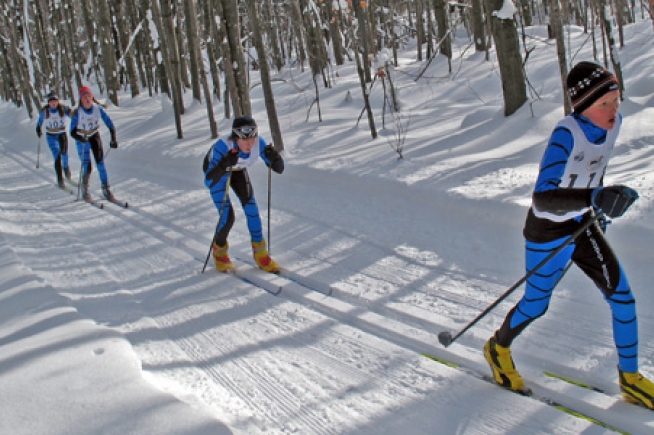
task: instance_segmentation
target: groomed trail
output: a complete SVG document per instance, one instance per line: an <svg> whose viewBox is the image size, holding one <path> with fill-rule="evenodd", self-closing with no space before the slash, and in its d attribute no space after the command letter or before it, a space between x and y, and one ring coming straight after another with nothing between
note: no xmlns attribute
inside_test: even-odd
<svg viewBox="0 0 654 435"><path fill-rule="evenodd" d="M558 362L554 355L570 354L578 341L598 353L610 353L610 335L596 333L597 323L583 295L565 294L565 304L552 310L581 313L573 318L558 312L543 320L531 337L542 353L516 352L519 366L534 391L601 422L603 426L493 386L475 377L423 356L427 354L480 373L488 372L480 352L484 341L498 324L509 306L505 304L447 350L438 344L437 333L462 327L502 293L514 276L498 278L465 269L467 255L471 263L494 252L483 240L488 230L475 224L481 216L462 199L435 213L434 208L447 192L426 195L426 190L362 175L335 174L302 165L289 165L283 177L274 178L271 253L287 272L287 277L266 274L253 267L240 207L230 241L238 272L235 276L218 274L211 266L200 274L217 213L197 179L182 183L176 177L137 171L141 155L115 157L111 169L121 181L113 187L131 205L128 209L107 206L99 211L52 187L48 170L34 168L31 152L0 143L0 213L6 242L24 267L65 297L81 316L123 334L140 360L145 378L184 401L206 407L235 433L388 434L421 434L439 427L446 433L650 433L654 413L622 402L613 379L594 378L576 367ZM515 237L516 208L486 218L496 237ZM603 394L542 375L544 370L598 384ZM266 171L252 173L264 223L267 217L265 198ZM518 261L520 245L508 261ZM505 266L513 274L520 268ZM550 340L563 334L566 340Z"/></svg>

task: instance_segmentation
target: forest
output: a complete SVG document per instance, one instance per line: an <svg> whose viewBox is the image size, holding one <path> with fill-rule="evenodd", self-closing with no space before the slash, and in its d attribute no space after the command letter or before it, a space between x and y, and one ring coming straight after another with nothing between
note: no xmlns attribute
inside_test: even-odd
<svg viewBox="0 0 654 435"><path fill-rule="evenodd" d="M416 60L427 65L437 56L446 56L452 73L452 35L468 35L469 49L484 53L488 62L497 62L501 74L505 116L509 116L527 101L530 83L524 68L530 57L524 29L534 25L547 25L552 44L556 44L561 77L566 76L575 56L566 46L566 26L580 26L588 33L595 59L622 76L616 48L623 44L623 26L638 19L652 19L654 0L461 0L371 0L367 1L333 0L153 0L3 0L0 21L0 98L22 108L33 118L50 90L77 105L76 89L92 83L114 106L120 106L119 95L166 94L173 103L177 138L183 138L183 93L191 91L193 98L206 106L208 127L213 138L218 136L215 105L223 108L221 116L228 118L251 113L250 89L262 85L272 135L277 148L283 149L273 90L276 74L285 69L311 70L315 95L313 104L320 114L320 90L334 86L331 67L349 62L356 63L372 138L376 137L375 121L367 96L371 84L379 78L389 90L389 110L400 110L393 97L393 69L398 67L397 50L415 40ZM250 79L251 70L258 70L257 84ZM570 112L568 101L564 101L566 112Z"/></svg>

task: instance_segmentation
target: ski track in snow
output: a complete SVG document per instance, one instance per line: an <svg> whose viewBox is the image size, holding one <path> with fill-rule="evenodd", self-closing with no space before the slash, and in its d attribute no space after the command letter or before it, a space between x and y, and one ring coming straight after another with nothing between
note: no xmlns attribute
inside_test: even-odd
<svg viewBox="0 0 654 435"><path fill-rule="evenodd" d="M42 186L33 187L33 179L23 185L13 180L31 178L37 173L46 185L46 175L33 170L26 155L4 153L3 185L18 186L3 195L8 203L25 205L39 220L15 222L17 232L7 236L23 263L55 286L62 281L77 285L60 290L81 313L124 333L142 359L144 371L155 377L166 379L169 390L190 402L199 401L210 406L220 418L246 433L264 433L274 426L279 433L365 433L365 425L394 410L386 408L387 399L375 401L376 394L395 398L398 409L405 403L426 401L431 406L444 406L478 383L475 379L442 376L449 369L417 355L421 348L434 351L436 332L462 326L451 322L448 308L463 314L461 322L475 315L503 291L502 284L486 282L455 269L443 267L433 255L413 251L391 252L369 240L316 221L310 223L320 231L339 233L339 249L365 241L365 249L356 251L361 257L387 259L366 268L334 261L328 249L316 253L308 246L278 256L286 259L281 264L310 263L326 265L317 280L332 279L335 290L331 298L312 292L296 291L290 280L277 299L264 293L251 299L251 294L262 291L230 276L217 275L210 265L204 276L199 273L206 246L203 215L214 217L205 197L197 197L198 208L174 209L174 195L162 199L154 186L140 185L140 192L150 190L160 201L133 201L136 208L95 210L79 202L61 203L70 197L56 190L43 202ZM477 433L492 433L512 420L518 426L521 416L495 416L506 404L497 404L479 412L488 414ZM566 434L585 429L601 434L597 426L566 416L554 426ZM66 221L70 219L84 232L76 246L59 246L58 239L68 239ZM540 406L508 394L507 404L518 403L524 408ZM235 225L233 240L247 240L245 228ZM429 267L443 273L437 282L424 275ZM43 238L39 252L33 250L32 232ZM2 209L8 221L25 215ZM272 330L285 339L268 341L266 332ZM479 348L484 337L461 341ZM104 261L103 256L114 259L123 254L126 260L115 263ZM498 315L482 325L498 324ZM292 350L304 348L301 359ZM242 252L248 245L234 243ZM475 427L466 427L467 433L475 433ZM221 289L224 285L232 289L226 294Z"/></svg>

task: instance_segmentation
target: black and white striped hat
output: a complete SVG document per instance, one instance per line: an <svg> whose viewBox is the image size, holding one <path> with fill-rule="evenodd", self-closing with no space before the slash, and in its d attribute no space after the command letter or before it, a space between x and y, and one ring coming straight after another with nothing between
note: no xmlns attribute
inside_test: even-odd
<svg viewBox="0 0 654 435"><path fill-rule="evenodd" d="M574 112L581 113L587 109L596 101L608 92L619 89L619 85L616 77L610 71L595 63L586 61L582 61L575 65L569 73L567 77L566 83Z"/></svg>

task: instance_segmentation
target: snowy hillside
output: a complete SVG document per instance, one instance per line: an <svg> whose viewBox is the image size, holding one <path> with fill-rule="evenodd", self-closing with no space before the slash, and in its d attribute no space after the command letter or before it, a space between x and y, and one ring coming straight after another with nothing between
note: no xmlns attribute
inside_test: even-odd
<svg viewBox="0 0 654 435"><path fill-rule="evenodd" d="M54 187L52 158L45 142L40 145L40 168L36 168L38 139L24 109L0 105L0 434L59 434L558 434L653 433L654 413L623 402L619 393L609 311L601 295L578 270L572 270L557 288L549 311L514 343L516 365L534 391L605 423L597 424L503 389L422 355L427 354L489 374L480 350L522 292L516 292L446 350L437 341L439 331L459 331L524 274L522 229L541 155L551 130L564 113L555 49L544 28L533 28L527 73L538 95L510 118L504 118L498 66L469 49L467 39L459 39L450 75L445 61L437 57L420 81L413 80L425 65L414 61L415 49L407 46L394 77L408 130L401 161L391 147L393 124L388 116L382 130L383 88L377 83L370 94L380 137L371 141L365 115L357 126L363 103L354 65L339 67L334 88L321 90L322 121L318 122L310 76L296 71L282 74L274 89L285 146L286 172L273 175L268 203L268 171L262 163L250 172L273 257L288 273L276 277L254 269L244 216L239 205L229 241L239 276L219 275L211 266L200 274L218 216L202 180L201 160L211 144L204 105L187 100L183 140L177 140L170 104L163 98L121 96L121 106L107 109L117 127L120 148L110 150L105 161L115 196L131 203L127 210L107 203L101 211ZM625 267L638 302L641 372L654 379L654 301L652 259L654 240L654 41L651 21L628 26L621 55L626 83L623 129L606 180L635 187L641 198L629 212L609 226L609 238ZM253 105L263 138L270 139L260 85L252 90ZM604 390L602 394L545 376L543 371L569 376ZM588 36L573 28L570 38L574 54ZM96 169L91 176L91 194L101 196ZM69 156L74 175L80 170L73 142ZM591 46L585 44L574 61L591 58ZM231 121L218 116L220 133L227 133ZM105 152L109 151L107 130L102 126Z"/></svg>

